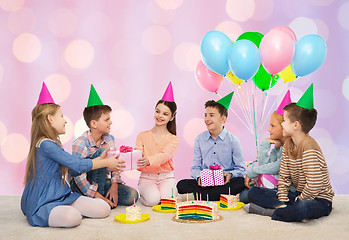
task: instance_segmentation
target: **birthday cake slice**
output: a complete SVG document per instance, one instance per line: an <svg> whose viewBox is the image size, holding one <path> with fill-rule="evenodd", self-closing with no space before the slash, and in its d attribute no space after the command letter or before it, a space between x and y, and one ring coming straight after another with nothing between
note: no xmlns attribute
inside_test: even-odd
<svg viewBox="0 0 349 240"><path fill-rule="evenodd" d="M161 210L175 210L177 205L177 198L161 198Z"/></svg>
<svg viewBox="0 0 349 240"><path fill-rule="evenodd" d="M141 208L136 205L133 205L126 208L126 219L127 221L131 221L140 220L141 218Z"/></svg>
<svg viewBox="0 0 349 240"><path fill-rule="evenodd" d="M214 220L218 218L218 205L212 202L200 201L187 201L185 202L181 202L177 204L176 214L176 218L179 219L189 219L191 218L195 219L199 219Z"/></svg>
<svg viewBox="0 0 349 240"><path fill-rule="evenodd" d="M233 195L221 194L220 197L220 201L219 203L221 208L236 208L237 206L237 196Z"/></svg>

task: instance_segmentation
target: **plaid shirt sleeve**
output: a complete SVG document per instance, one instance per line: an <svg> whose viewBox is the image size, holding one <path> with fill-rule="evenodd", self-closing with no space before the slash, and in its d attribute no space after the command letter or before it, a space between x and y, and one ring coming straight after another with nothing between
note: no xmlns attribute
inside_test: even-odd
<svg viewBox="0 0 349 240"><path fill-rule="evenodd" d="M94 197L98 188L98 184L94 183L95 184L91 184L87 179L87 175L86 173L82 173L81 175L74 177L74 179L77 185L81 191L85 196ZM76 156L80 158L86 158L88 153L87 151L86 144L84 140L79 138L73 143L72 150L72 155Z"/></svg>

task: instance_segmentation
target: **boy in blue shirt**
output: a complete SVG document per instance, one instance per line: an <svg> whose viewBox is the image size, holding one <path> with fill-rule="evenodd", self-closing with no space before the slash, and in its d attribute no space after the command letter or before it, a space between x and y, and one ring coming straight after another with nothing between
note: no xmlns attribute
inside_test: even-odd
<svg viewBox="0 0 349 240"><path fill-rule="evenodd" d="M205 123L208 130L202 133L195 138L193 161L191 169L191 175L194 179L185 179L178 182L177 186L179 194L188 193L194 193L195 196L201 194L203 200L206 200L208 194L210 201L219 201L220 197L220 194L228 194L229 192L234 195L239 193L245 188L244 184L245 168L243 162L243 156L241 144L235 136L224 128L224 124L227 118L229 106L232 98L233 92L217 101L210 100L205 103ZM201 178L201 171L219 163L223 169L224 175L224 185L216 186L202 187Z"/></svg>

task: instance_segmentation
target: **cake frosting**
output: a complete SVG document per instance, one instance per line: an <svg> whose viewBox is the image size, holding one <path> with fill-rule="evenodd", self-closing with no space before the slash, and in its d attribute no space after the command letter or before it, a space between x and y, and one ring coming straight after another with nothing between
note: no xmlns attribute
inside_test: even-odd
<svg viewBox="0 0 349 240"><path fill-rule="evenodd" d="M177 205L177 198L161 198L161 210L175 210Z"/></svg>
<svg viewBox="0 0 349 240"><path fill-rule="evenodd" d="M214 220L218 218L218 207L216 203L204 201L184 201L186 202L181 202L177 203L176 214L176 218L179 219L191 219L189 218L199 219Z"/></svg>
<svg viewBox="0 0 349 240"><path fill-rule="evenodd" d="M133 205L126 208L126 220L131 221L133 221L141 219L141 208L136 205Z"/></svg>
<svg viewBox="0 0 349 240"><path fill-rule="evenodd" d="M221 194L220 197L220 203L219 201L220 207L225 208L236 208L237 206L237 196L233 195Z"/></svg>

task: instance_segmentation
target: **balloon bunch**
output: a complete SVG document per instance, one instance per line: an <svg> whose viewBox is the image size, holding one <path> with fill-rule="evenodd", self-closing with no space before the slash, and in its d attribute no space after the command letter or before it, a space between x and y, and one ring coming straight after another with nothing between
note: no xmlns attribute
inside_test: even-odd
<svg viewBox="0 0 349 240"><path fill-rule="evenodd" d="M227 35L219 31L211 31L205 34L201 41L200 49L201 53L201 60L197 66L195 73L196 79L199 85L207 91L217 93L225 77L236 86L240 89L241 94L239 100L240 108L245 108L243 112L245 119L251 122L249 129L255 136L258 152L258 134L263 125L262 122L268 98L268 91L275 85L279 78L283 79L284 83L291 82L297 79L297 77L308 75L318 69L323 63L326 57L327 51L326 43L320 36L312 34L305 36L298 40L294 32L288 26L279 26L272 29L265 35L258 32L246 32L240 35L234 43ZM260 89L263 93L262 106L259 112L255 109L258 104L257 91L253 90L253 86ZM251 91L242 91L243 88L248 89L248 85ZM261 123L258 131L257 123ZM251 79L253 83L249 83Z"/></svg>

